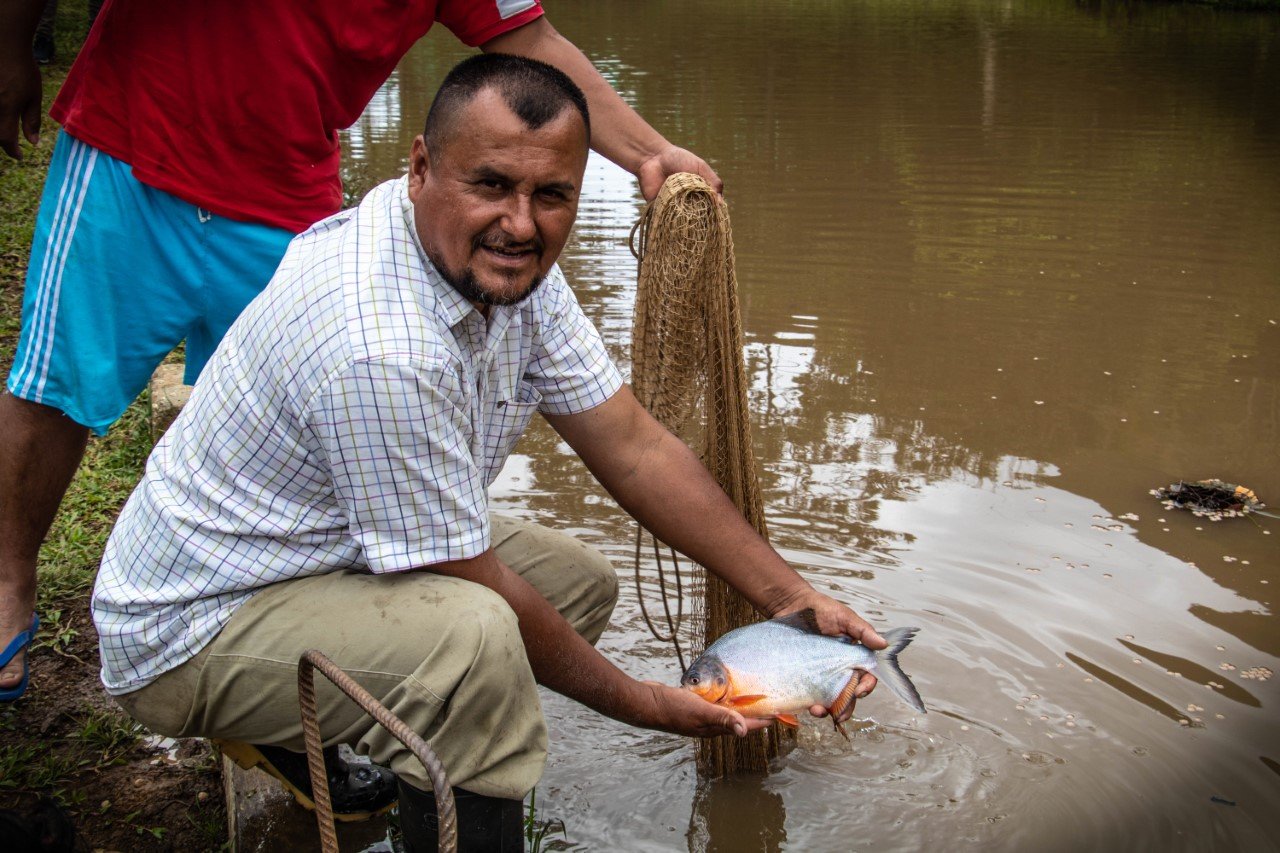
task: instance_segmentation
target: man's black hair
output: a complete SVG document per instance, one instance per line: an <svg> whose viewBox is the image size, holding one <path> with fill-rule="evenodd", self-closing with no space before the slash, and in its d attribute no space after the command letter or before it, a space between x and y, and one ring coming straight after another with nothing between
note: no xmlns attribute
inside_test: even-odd
<svg viewBox="0 0 1280 853"><path fill-rule="evenodd" d="M464 60L452 69L441 84L428 113L424 133L427 148L433 163L443 148L455 115L483 90L492 89L498 92L508 106L530 129L537 130L570 107L576 109L582 118L588 141L590 137L590 121L586 99L579 87L565 74L552 66L537 60L501 53L483 53Z"/></svg>

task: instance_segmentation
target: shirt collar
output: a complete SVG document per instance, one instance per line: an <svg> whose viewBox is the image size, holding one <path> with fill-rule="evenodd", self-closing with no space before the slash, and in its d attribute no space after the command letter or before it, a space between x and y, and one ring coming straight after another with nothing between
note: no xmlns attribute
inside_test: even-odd
<svg viewBox="0 0 1280 853"><path fill-rule="evenodd" d="M422 244L416 227L413 204L407 193L408 176L404 176L400 179L396 192L399 197L405 225L417 250L426 274L427 282L435 296L439 314L451 329L473 313L479 313L473 304L454 289L440 274L428 256Z"/></svg>

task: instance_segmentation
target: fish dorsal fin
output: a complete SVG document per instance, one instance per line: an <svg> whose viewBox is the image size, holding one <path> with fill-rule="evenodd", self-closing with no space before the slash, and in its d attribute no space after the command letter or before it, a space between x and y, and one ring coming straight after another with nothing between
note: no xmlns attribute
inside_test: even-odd
<svg viewBox="0 0 1280 853"><path fill-rule="evenodd" d="M817 634L822 634L817 622L815 611L811 608L805 609L771 621L808 633Z"/></svg>

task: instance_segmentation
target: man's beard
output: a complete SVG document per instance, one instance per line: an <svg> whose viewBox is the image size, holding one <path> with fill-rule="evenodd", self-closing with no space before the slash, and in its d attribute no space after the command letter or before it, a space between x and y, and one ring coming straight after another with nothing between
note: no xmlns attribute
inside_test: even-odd
<svg viewBox="0 0 1280 853"><path fill-rule="evenodd" d="M516 306L528 298L538 289L546 276L537 273L523 291L512 293L491 293L483 289L470 266L466 266L460 271L448 269L439 258L428 252L428 258L444 280L467 300L475 304L497 306ZM486 235L480 235L472 240L473 253L487 247L509 249L511 245L500 239L493 239ZM543 249L542 241L534 239L529 247L539 255Z"/></svg>

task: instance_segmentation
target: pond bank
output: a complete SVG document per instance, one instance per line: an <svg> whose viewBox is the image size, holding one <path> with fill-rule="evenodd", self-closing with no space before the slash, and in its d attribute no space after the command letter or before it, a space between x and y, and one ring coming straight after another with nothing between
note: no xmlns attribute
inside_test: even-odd
<svg viewBox="0 0 1280 853"><path fill-rule="evenodd" d="M43 622L30 658L31 686L19 702L0 707L0 808L24 812L42 798L52 798L68 812L82 848L113 850L219 850L225 845L226 821L218 763L206 743L195 741L162 745L118 710L99 684L97 640L88 611L88 595L104 543L118 511L141 474L150 443L146 398L138 400L106 437L93 440L40 555L38 610ZM0 223L0 368L7 374L17 340L24 279L34 221L57 127L45 114L38 150L23 143L24 161L0 160L0 204L6 212ZM83 40L86 28L85 0L64 0L57 11L57 61L42 69L46 112Z"/></svg>

